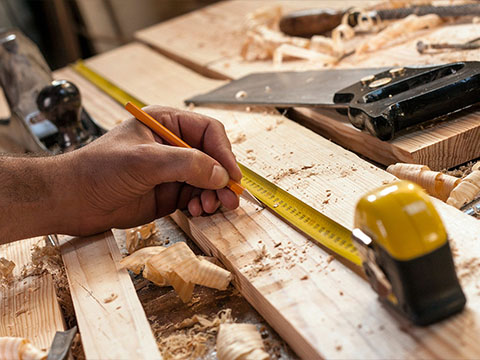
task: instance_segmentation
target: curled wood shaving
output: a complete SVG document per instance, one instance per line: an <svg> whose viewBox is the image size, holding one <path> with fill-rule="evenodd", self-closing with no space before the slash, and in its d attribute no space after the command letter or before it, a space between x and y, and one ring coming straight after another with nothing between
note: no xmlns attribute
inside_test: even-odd
<svg viewBox="0 0 480 360"><path fill-rule="evenodd" d="M410 164L399 163L388 166L387 171L401 179L408 180L416 183L426 190L429 194L438 198L443 201L446 201L452 191L462 180L453 176L444 174L440 172L432 171L427 166L418 164Z"/></svg>
<svg viewBox="0 0 480 360"><path fill-rule="evenodd" d="M447 203L457 208L461 207L467 203L475 199L479 195L480 191L480 170L474 170L469 175L462 179L458 186L453 189L448 199L447 198Z"/></svg>
<svg viewBox="0 0 480 360"><path fill-rule="evenodd" d="M219 328L217 339L217 353L219 360L245 360L249 359L254 360L270 359L264 348L262 339L254 324L222 324Z"/></svg>
<svg viewBox="0 0 480 360"><path fill-rule="evenodd" d="M432 14L425 15L420 17L413 14L405 18L397 21L388 26L376 35L373 37L366 40L357 47L356 52L358 54L375 51L394 41L397 44L408 39L406 34L410 35L414 32L423 29L436 27L442 23L442 19L438 15Z"/></svg>
<svg viewBox="0 0 480 360"><path fill-rule="evenodd" d="M168 247L157 246L153 247L147 247L139 250L121 260L121 265L138 274L143 270L142 274L144 278L149 280L159 286L172 286L184 303L191 300L195 284L201 285L222 290L226 289L232 277L231 273L209 261L195 255L185 242L180 242Z"/></svg>
<svg viewBox="0 0 480 360"><path fill-rule="evenodd" d="M136 274L140 274L144 268L147 261L153 256L158 254L167 248L166 247L160 246L151 246L149 247L145 247L141 249L137 250L121 260L120 262L121 266L130 270Z"/></svg>
<svg viewBox="0 0 480 360"><path fill-rule="evenodd" d="M0 359L15 360L43 360L47 358L47 352L40 350L30 343L27 339L16 337L0 337Z"/></svg>
<svg viewBox="0 0 480 360"><path fill-rule="evenodd" d="M157 230L155 222L150 222L152 223L146 224L141 226L126 230L126 246L128 253L132 254L137 250L154 244L152 236L156 233Z"/></svg>

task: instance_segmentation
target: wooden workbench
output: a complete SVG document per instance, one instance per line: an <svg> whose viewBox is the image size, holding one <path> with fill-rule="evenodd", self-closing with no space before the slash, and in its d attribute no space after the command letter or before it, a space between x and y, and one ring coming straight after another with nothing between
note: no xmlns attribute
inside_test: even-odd
<svg viewBox="0 0 480 360"><path fill-rule="evenodd" d="M439 201L435 201L452 240L458 273L468 299L467 308L463 313L441 323L425 328L414 327L398 318L379 303L369 285L353 271L269 212L261 211L244 202L238 210L220 212L212 216L191 219L179 212L172 217L195 241L204 253L216 256L235 276L234 285L302 358L474 358L480 356L480 348L477 338L480 333L480 282L478 278L480 249L480 223ZM134 43L90 59L87 63L103 76L145 102L181 107L186 97L215 88L223 83L210 77L227 79L239 76L229 72L233 67L240 74L248 73L253 68L261 71L270 66L264 63L244 64L237 61L238 24L246 13L258 7L258 1L235 1L222 3L177 19L139 33L138 38L151 44L173 60L168 59L145 45ZM217 118L224 123L238 159L351 230L355 203L362 194L375 187L391 181L393 177L353 154L275 112L264 109L225 108L212 107L192 109ZM128 116L121 108L70 70L65 69L56 73L57 77L72 78L81 88L87 110L106 127L110 128ZM476 139L476 127L467 124L478 125L476 114L458 118L456 123L466 124L465 131L450 142L447 134L436 147L443 152L455 145L463 146L463 137ZM163 316L154 308L160 305L151 298L165 295L164 290L147 291L143 289L138 292L148 316ZM227 25L230 42L218 36ZM198 307L183 307L188 318ZM299 110L309 120L318 115ZM162 311L172 312L176 306L164 306ZM301 2L288 2L291 9L298 7ZM199 296L205 303L213 295ZM381 151L400 153L392 147ZM429 158L423 155L415 159L419 161ZM364 135L349 133L351 137Z"/></svg>

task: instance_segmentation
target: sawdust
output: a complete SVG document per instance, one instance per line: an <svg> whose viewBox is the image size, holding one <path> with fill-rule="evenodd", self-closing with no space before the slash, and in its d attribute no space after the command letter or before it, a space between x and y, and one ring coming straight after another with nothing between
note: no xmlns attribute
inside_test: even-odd
<svg viewBox="0 0 480 360"><path fill-rule="evenodd" d="M158 324L152 324L159 348L162 354L164 360L173 360L194 359L199 358L205 355L208 349L207 345L215 342L219 326L226 323L233 323L232 313L232 309L220 310L212 319L197 314L190 318L184 320L178 324L170 324L162 329ZM167 336L163 336L167 330L171 331L173 327L173 331Z"/></svg>
<svg viewBox="0 0 480 360"><path fill-rule="evenodd" d="M442 173L453 176L461 178L463 178L469 175L473 170L477 170L480 166L480 161L476 160L475 160L467 163L468 164L461 165L453 169L448 170L446 169L441 170Z"/></svg>
<svg viewBox="0 0 480 360"><path fill-rule="evenodd" d="M155 236L157 232L155 221L147 224L126 230L126 248L128 253L132 254L137 250L145 247L154 245L156 244L156 240Z"/></svg>
<svg viewBox="0 0 480 360"><path fill-rule="evenodd" d="M112 302L119 297L118 296L118 295L114 293L113 293L108 296L108 297L103 300L104 303L108 303Z"/></svg>
<svg viewBox="0 0 480 360"><path fill-rule="evenodd" d="M18 281L30 276L37 276L46 273L51 273L54 284L57 298L60 305L68 328L76 325L76 319L67 278L63 262L58 248L48 245L41 246L41 241L32 247L31 262L23 267L19 279L15 279ZM45 238L43 244L47 243Z"/></svg>
<svg viewBox="0 0 480 360"><path fill-rule="evenodd" d="M309 177L318 175L318 172L313 169L316 165L314 164L310 164L308 165L304 165L299 168L294 168L292 167L285 170L280 170L277 174L273 176L273 180L278 182L279 181L292 176L297 176L302 179L308 178Z"/></svg>
<svg viewBox="0 0 480 360"><path fill-rule="evenodd" d="M5 286L9 284L13 279L13 271L15 267L16 266L14 262L7 259L1 256L0 261L0 286Z"/></svg>
<svg viewBox="0 0 480 360"><path fill-rule="evenodd" d="M480 270L480 258L474 257L463 261L457 265L457 275L462 284L465 285L468 281L472 279L476 279L478 274Z"/></svg>
<svg viewBox="0 0 480 360"><path fill-rule="evenodd" d="M246 135L243 133L238 133L230 136L230 142L233 144L240 144L246 141L247 139Z"/></svg>

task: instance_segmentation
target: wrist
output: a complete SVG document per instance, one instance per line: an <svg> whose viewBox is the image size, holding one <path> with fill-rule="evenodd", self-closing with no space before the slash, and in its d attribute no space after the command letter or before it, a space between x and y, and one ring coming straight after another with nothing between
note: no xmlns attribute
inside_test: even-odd
<svg viewBox="0 0 480 360"><path fill-rule="evenodd" d="M0 242L7 242L24 238L52 233L61 232L62 226L62 204L63 200L60 193L62 189L62 182L65 181L63 167L63 155L48 157L0 157L0 180L2 185L0 189L0 212L4 214L0 220Z"/></svg>

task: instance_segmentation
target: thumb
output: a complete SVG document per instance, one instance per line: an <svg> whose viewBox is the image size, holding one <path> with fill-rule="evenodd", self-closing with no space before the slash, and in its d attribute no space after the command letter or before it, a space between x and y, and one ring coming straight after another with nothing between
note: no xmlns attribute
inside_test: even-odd
<svg viewBox="0 0 480 360"><path fill-rule="evenodd" d="M199 150L178 147L159 144L154 144L155 149L155 153L152 158L153 164L147 173L151 174L156 185L161 183L172 182L185 182L195 187L214 190L224 188L227 184L230 178L226 169L219 164L216 160Z"/></svg>

